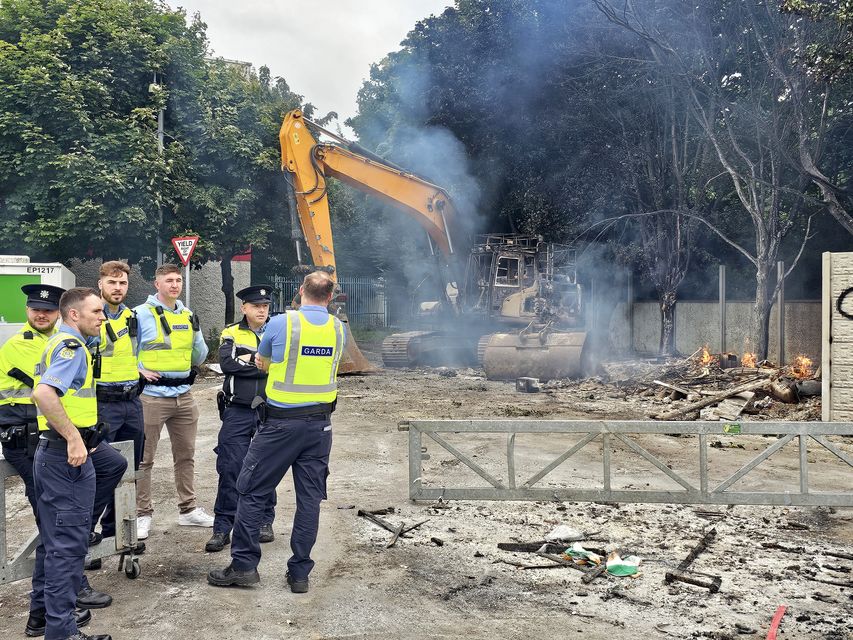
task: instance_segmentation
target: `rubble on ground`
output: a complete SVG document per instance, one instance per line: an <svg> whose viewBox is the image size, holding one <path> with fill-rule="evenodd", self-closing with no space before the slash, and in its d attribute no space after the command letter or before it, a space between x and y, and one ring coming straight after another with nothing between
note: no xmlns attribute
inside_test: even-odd
<svg viewBox="0 0 853 640"><path fill-rule="evenodd" d="M736 420L783 420L800 421L819 420L821 384L818 374L811 369L811 360L800 355L793 365L779 367L768 361L747 363L754 366L744 366L735 354L711 355L705 348L685 358L676 358L602 363L602 375L581 380L553 380L541 385L542 392L554 394L573 392L588 400L608 398L642 406L642 412L650 419L727 421Z"/></svg>

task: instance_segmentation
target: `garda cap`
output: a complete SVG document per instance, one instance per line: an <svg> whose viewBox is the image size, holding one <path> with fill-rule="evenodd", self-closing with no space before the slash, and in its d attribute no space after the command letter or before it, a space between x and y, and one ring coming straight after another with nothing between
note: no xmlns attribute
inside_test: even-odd
<svg viewBox="0 0 853 640"><path fill-rule="evenodd" d="M243 289L237 292L236 295L243 303L263 304L271 304L272 288L270 285L263 284L261 285L254 285Z"/></svg>
<svg viewBox="0 0 853 640"><path fill-rule="evenodd" d="M56 286L44 284L30 284L21 287L22 292L27 295L27 299L26 306L34 309L55 311L59 309L59 301L65 289Z"/></svg>

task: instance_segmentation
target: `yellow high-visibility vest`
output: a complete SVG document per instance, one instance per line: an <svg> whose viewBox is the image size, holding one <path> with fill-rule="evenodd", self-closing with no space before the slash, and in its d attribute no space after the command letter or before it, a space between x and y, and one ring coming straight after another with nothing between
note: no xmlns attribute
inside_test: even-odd
<svg viewBox="0 0 853 640"><path fill-rule="evenodd" d="M194 334L197 329L194 325L193 314L185 308L177 312L158 306L146 305L147 309L152 313L157 333L155 340L142 345L140 349L139 360L143 367L152 371L163 372L186 372L190 370L192 365L192 354ZM170 329L165 329L164 324Z"/></svg>
<svg viewBox="0 0 853 640"><path fill-rule="evenodd" d="M138 359L136 355L136 337L131 335L130 328L134 314L130 308L124 308L117 319L107 318L101 325L100 344L98 348L101 357L101 372L97 382L130 382L138 380L139 376L138 365Z"/></svg>
<svg viewBox="0 0 853 640"><path fill-rule="evenodd" d="M58 331L56 325L47 336L35 330L28 323L7 340L0 349L0 406L18 404L25 404L32 405L32 391L37 384L40 371L39 364L48 339ZM33 387L9 374L14 368L33 379Z"/></svg>
<svg viewBox="0 0 853 640"><path fill-rule="evenodd" d="M344 331L342 323L331 314L324 325L312 325L301 311L288 311L286 318L287 337L282 362L271 363L269 367L266 394L268 399L282 404L331 403L337 398L337 372L343 349Z"/></svg>
<svg viewBox="0 0 853 640"><path fill-rule="evenodd" d="M47 343L40 366L42 373L46 372L51 363L55 352L60 352L64 349L81 350L86 356L86 373L83 385L77 390L69 388L67 392L61 396L60 401L70 421L78 428L88 428L97 424L97 402L91 355L80 338L65 332L58 332ZM40 432L49 430L47 419L39 410L37 414L38 428ZM63 343L62 350L56 348Z"/></svg>

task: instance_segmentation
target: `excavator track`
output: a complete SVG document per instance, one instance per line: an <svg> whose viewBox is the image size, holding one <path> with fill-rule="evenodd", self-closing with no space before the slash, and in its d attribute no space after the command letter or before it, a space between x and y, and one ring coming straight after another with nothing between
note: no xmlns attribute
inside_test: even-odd
<svg viewBox="0 0 853 640"><path fill-rule="evenodd" d="M415 366L420 362L422 342L425 338L433 336L436 332L424 331L412 331L389 336L383 340L382 349L382 357L385 367L404 368Z"/></svg>

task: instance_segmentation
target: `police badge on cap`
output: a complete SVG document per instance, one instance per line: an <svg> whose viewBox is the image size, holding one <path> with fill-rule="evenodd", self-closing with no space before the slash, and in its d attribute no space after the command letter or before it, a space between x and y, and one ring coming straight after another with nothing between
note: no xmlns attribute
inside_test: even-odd
<svg viewBox="0 0 853 640"><path fill-rule="evenodd" d="M256 285L245 288L237 292L236 295L243 303L263 304L271 304L272 286L263 284L265 285Z"/></svg>
<svg viewBox="0 0 853 640"><path fill-rule="evenodd" d="M31 284L20 287L22 291L27 297L26 306L33 309L48 310L54 311L59 309L59 303L61 296L65 291L63 288L51 285L41 284Z"/></svg>

